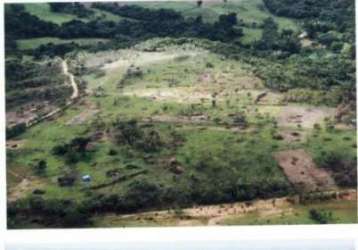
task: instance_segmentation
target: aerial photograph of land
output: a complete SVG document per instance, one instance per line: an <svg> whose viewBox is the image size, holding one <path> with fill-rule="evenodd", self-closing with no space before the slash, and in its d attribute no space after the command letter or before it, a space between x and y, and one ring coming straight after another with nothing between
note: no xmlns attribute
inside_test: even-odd
<svg viewBox="0 0 358 250"><path fill-rule="evenodd" d="M357 223L356 57L354 0L205 0L201 1L177 1L127 2L5 3L5 52L7 221L8 229L186 226L272 225Z"/></svg>

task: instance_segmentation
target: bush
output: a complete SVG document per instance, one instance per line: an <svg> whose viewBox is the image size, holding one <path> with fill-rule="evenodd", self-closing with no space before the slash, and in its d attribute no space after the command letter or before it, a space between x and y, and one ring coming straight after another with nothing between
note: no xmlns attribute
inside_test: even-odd
<svg viewBox="0 0 358 250"><path fill-rule="evenodd" d="M46 171L47 166L47 162L45 160L41 160L34 166L34 170L37 175L44 175Z"/></svg>
<svg viewBox="0 0 358 250"><path fill-rule="evenodd" d="M310 219L311 219L319 223L320 224L326 224L332 222L333 219L332 214L331 212L327 211L319 211L315 209L310 209L309 211L309 215Z"/></svg>

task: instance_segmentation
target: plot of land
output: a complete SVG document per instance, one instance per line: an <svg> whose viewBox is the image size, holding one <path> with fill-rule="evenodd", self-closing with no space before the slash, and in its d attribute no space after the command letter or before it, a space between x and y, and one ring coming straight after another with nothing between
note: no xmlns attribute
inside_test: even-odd
<svg viewBox="0 0 358 250"><path fill-rule="evenodd" d="M302 149L298 150L290 150L278 152L274 156L283 170L290 182L294 185L297 190L302 191L308 191L306 192L314 191L334 189L335 185L334 181L327 171L319 168L315 165L310 155Z"/></svg>
<svg viewBox="0 0 358 250"><path fill-rule="evenodd" d="M323 122L325 118L330 118L334 117L335 112L335 108L321 107L309 107L289 105L282 108L282 110L278 116L278 122L280 126L287 127L292 127L300 125L304 128L313 128L314 124L319 124Z"/></svg>

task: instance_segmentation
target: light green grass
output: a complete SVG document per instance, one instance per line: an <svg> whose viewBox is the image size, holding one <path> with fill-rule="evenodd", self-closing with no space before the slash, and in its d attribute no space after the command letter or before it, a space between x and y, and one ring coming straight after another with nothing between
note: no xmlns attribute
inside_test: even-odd
<svg viewBox="0 0 358 250"><path fill-rule="evenodd" d="M121 20L126 19L116 15L115 15L109 12L102 10L94 8L91 8L92 11L94 11L94 18L99 18L103 20L117 22Z"/></svg>
<svg viewBox="0 0 358 250"><path fill-rule="evenodd" d="M61 13L56 13L51 11L48 3L26 3L25 5L24 3L25 9L26 11L35 16L45 21L52 22L57 24L61 24L76 19L84 20L86 19L81 19L73 15Z"/></svg>
<svg viewBox="0 0 358 250"><path fill-rule="evenodd" d="M25 5L24 3L25 9L25 10L31 14L36 16L41 19L45 21L52 22L60 25L60 24L71 21L75 19L77 19L86 22L97 19L98 18L107 21L112 21L117 22L123 19L123 18L117 15L112 14L112 13L94 8L90 8L95 12L90 17L86 18L80 18L75 15L63 13L60 13L52 12L48 3L26 3Z"/></svg>
<svg viewBox="0 0 358 250"><path fill-rule="evenodd" d="M55 37L40 37L42 38L22 39L17 40L17 45L20 50L28 50L35 49L42 45L45 45L51 43L56 45L58 44L75 43L79 45L93 45L101 42L105 43L109 41L109 39L86 38L70 39L62 39Z"/></svg>
<svg viewBox="0 0 358 250"><path fill-rule="evenodd" d="M322 152L328 153L332 152L336 153L342 157L342 159L351 160L355 161L357 156L356 141L357 143L356 131L352 130L347 130L343 131L341 130L337 130L330 132L326 131L323 129L320 131L315 133L316 135L312 134L309 138L305 146L311 153L314 159L319 166L322 155Z"/></svg>
<svg viewBox="0 0 358 250"><path fill-rule="evenodd" d="M249 28L244 27L243 30L244 35L241 39L241 42L244 44L249 44L253 42L258 41L261 39L262 35L262 31L261 29L257 29Z"/></svg>

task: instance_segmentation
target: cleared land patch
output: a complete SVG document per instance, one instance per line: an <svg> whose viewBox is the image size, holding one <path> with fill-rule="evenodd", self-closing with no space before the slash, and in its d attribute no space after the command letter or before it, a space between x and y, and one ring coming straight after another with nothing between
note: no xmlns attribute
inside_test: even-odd
<svg viewBox="0 0 358 250"><path fill-rule="evenodd" d="M329 173L322 169L316 167L310 155L302 149L296 150L288 150L279 152L274 154L275 159L278 161L279 165L283 170L290 182L295 186L297 190L310 192L311 191L327 190L335 188L335 184L332 178Z"/></svg>
<svg viewBox="0 0 358 250"><path fill-rule="evenodd" d="M290 105L282 108L282 109L278 116L278 124L283 127L291 127L300 125L304 128L313 128L314 124L318 124L323 122L325 118L329 118L333 117L335 113L335 109L326 107L314 107L300 106Z"/></svg>

